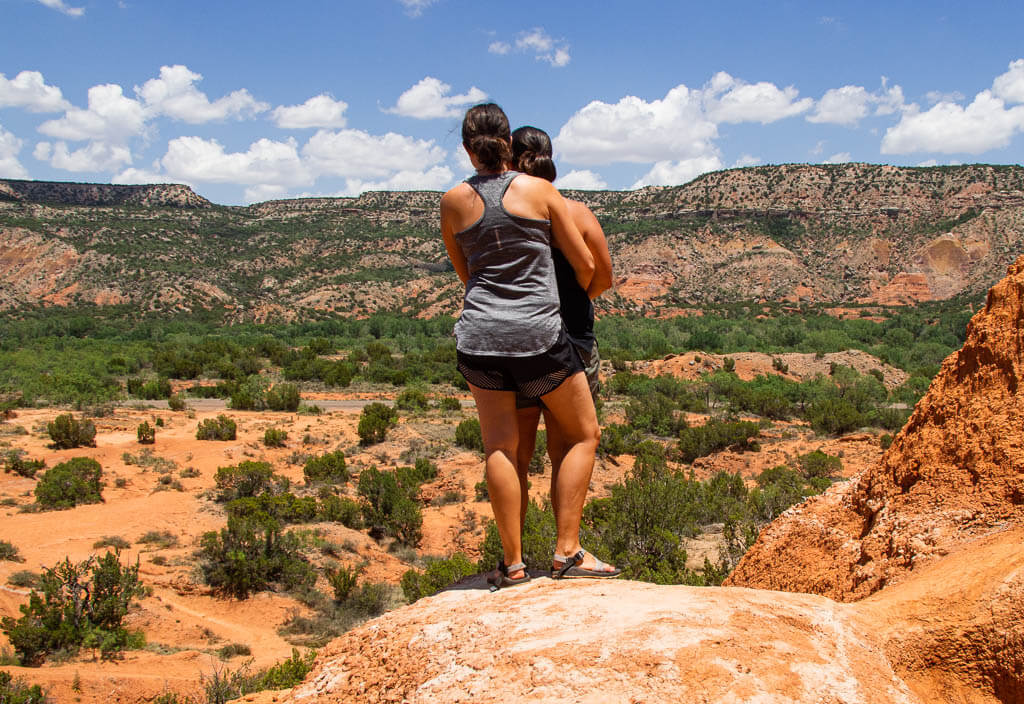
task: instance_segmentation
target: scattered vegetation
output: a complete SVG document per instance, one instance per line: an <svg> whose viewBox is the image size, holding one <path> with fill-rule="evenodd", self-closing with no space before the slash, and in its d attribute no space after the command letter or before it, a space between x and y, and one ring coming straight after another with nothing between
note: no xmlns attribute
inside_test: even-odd
<svg viewBox="0 0 1024 704"><path fill-rule="evenodd" d="M235 421L225 415L221 414L214 419L206 419L201 421L198 427L196 437L199 440L210 440L231 441L236 439L237 427Z"/></svg>
<svg viewBox="0 0 1024 704"><path fill-rule="evenodd" d="M92 421L75 419L72 414L61 414L47 424L47 431L55 449L70 449L80 447L95 447L96 428Z"/></svg>
<svg viewBox="0 0 1024 704"><path fill-rule="evenodd" d="M81 504L99 503L103 501L101 490L102 468L96 460L84 457L78 457L56 465L45 472L34 489L37 505L45 510L53 510L68 509Z"/></svg>
<svg viewBox="0 0 1024 704"><path fill-rule="evenodd" d="M393 408L378 402L374 402L367 405L362 409L357 429L361 445L368 445L381 442L386 438L387 430L397 424L397 413Z"/></svg>
<svg viewBox="0 0 1024 704"><path fill-rule="evenodd" d="M138 576L138 561L134 566L121 564L119 553L114 551L75 564L66 558L53 567L44 569L37 588L33 588L28 603L20 607L22 616L16 619L10 616L0 619L0 628L7 637L23 665L38 666L50 655L60 652L73 653L83 647L96 649L106 658L125 648L141 646L141 635L129 633L123 626L123 621L133 600L143 595L144 590Z"/></svg>

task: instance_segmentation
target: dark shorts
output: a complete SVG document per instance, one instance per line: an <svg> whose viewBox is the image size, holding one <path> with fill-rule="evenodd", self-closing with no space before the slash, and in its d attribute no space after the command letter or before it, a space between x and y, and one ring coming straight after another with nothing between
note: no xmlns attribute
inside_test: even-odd
<svg viewBox="0 0 1024 704"><path fill-rule="evenodd" d="M596 404L600 388L599 374L600 370L600 357L596 339L589 350L579 345L573 345L581 358L592 398ZM529 398L517 392L516 401L516 407L520 409L540 407L542 403L539 398Z"/></svg>
<svg viewBox="0 0 1024 704"><path fill-rule="evenodd" d="M468 383L483 389L505 391L513 391L526 398L537 398L554 390L564 381L577 372L584 371L584 365L577 350L562 330L553 346L542 354L525 357L513 357L490 355L473 355L457 351L457 368Z"/></svg>

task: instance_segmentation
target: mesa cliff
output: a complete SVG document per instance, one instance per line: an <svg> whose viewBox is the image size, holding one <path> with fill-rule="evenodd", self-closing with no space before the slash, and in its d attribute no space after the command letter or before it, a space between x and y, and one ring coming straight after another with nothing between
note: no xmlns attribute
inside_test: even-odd
<svg viewBox="0 0 1024 704"><path fill-rule="evenodd" d="M701 306L737 302L904 305L985 293L1024 247L1024 167L981 165L921 168L847 164L749 167L706 174L685 185L624 192L567 192L591 206L606 231L615 269L614 289L597 301L601 311L665 315ZM0 180L0 308L43 305L130 304L134 309L169 312L223 310L234 320L287 320L317 314L364 315L384 310L425 317L457 312L460 289L437 230L439 192L366 193L354 198L301 198L234 207L212 205L182 185L125 186Z"/></svg>
<svg viewBox="0 0 1024 704"><path fill-rule="evenodd" d="M489 593L478 577L363 625L329 644L305 682L274 701L299 702L473 701L612 702L703 701L985 703L1024 702L1024 550L1024 440L1024 404L1018 392L1024 365L1024 260L1022 256L989 294L985 307L971 321L965 346L946 360L930 389L881 461L860 475L788 511L766 528L723 588L668 587L626 581L554 582L542 576L525 586Z"/></svg>

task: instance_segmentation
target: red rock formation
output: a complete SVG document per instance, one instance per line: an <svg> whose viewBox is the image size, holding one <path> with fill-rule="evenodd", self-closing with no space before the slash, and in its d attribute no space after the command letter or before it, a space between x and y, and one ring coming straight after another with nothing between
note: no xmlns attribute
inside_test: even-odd
<svg viewBox="0 0 1024 704"><path fill-rule="evenodd" d="M879 464L859 477L793 509L766 529L729 579L729 584L822 594L844 601L856 600L902 580L924 564L962 544L1011 524L1024 524L1024 398L1019 389L1024 373L1024 256L1011 267L1007 277L990 290L986 305L970 322L964 347L946 359L928 392Z"/></svg>

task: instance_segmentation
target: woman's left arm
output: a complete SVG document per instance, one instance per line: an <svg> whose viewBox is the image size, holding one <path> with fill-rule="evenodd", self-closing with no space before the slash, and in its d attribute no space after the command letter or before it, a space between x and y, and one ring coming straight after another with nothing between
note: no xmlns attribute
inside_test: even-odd
<svg viewBox="0 0 1024 704"><path fill-rule="evenodd" d="M441 220L441 232L448 255L456 272L463 284L467 283L469 279L468 266L464 255L455 238L455 228L454 223L456 215L455 197L450 190L442 197L440 206Z"/></svg>
<svg viewBox="0 0 1024 704"><path fill-rule="evenodd" d="M573 219L566 201L552 184L541 179L536 179L542 189L548 208L548 218L551 223L553 237L556 245L561 251L574 269L577 282L584 291L588 290L595 271L595 260Z"/></svg>

